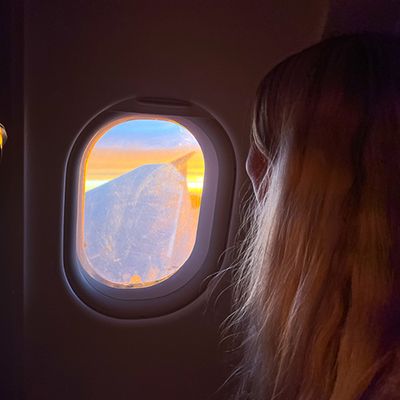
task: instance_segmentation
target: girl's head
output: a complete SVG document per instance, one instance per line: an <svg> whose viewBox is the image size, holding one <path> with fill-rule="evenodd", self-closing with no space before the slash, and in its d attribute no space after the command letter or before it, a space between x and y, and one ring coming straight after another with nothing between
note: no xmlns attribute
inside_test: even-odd
<svg viewBox="0 0 400 400"><path fill-rule="evenodd" d="M371 128L371 121L376 125L380 123L377 118L392 115L398 116L399 99L400 59L399 40L382 35L369 33L330 38L286 59L274 68L263 80L258 89L254 111L251 147L247 165L248 171L257 191L267 179L266 169L270 161L283 151L291 149L297 153L307 150L319 153L323 152L328 162L339 160L340 163L347 162L361 152L361 141L358 145L351 140L362 141L365 135L356 134Z"/></svg>
<svg viewBox="0 0 400 400"><path fill-rule="evenodd" d="M241 393L248 389L250 399L357 400L389 359L396 332L396 314L399 322L398 286L400 257L396 255L395 248L400 248L399 222L400 196L400 47L397 39L376 34L357 34L328 39L286 59L273 69L260 84L254 111L251 147L246 166L256 192L250 218L249 234L242 248L237 279L235 322L246 326Z"/></svg>

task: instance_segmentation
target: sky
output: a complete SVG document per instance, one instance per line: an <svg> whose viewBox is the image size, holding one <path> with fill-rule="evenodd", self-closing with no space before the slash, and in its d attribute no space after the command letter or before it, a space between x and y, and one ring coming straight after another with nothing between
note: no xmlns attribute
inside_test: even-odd
<svg viewBox="0 0 400 400"><path fill-rule="evenodd" d="M106 132L96 143L88 155L86 164L85 179L85 191L98 187L142 165L147 164L170 163L188 153L194 153L188 163L188 178L191 186L197 190L201 189L204 176L204 159L200 146L194 137L187 129L173 122L160 120L131 120L118 124Z"/></svg>
<svg viewBox="0 0 400 400"><path fill-rule="evenodd" d="M112 128L96 143L96 147L103 148L107 148L124 149L129 148L136 149L141 148L148 149L146 148L155 149L161 148L163 149L181 147L197 147L198 143L192 134L184 127L170 121L156 120L130 120L117 125Z"/></svg>

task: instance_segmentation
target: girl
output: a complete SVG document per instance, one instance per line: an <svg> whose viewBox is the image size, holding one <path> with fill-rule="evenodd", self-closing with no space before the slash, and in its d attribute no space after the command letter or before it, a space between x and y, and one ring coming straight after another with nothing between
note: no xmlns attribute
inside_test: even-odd
<svg viewBox="0 0 400 400"><path fill-rule="evenodd" d="M236 277L234 324L244 328L243 343L244 353L240 376L241 382L236 398L256 400L400 400L400 43L397 39L377 34L354 34L328 39L288 58L273 69L260 84L254 111L252 142L247 162L247 171L252 181L255 193L250 219L250 229L241 250L239 271Z"/></svg>

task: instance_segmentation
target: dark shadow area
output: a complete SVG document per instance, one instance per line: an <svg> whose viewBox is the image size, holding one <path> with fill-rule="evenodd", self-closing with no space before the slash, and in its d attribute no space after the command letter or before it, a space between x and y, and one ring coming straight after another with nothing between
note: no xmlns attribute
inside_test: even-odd
<svg viewBox="0 0 400 400"><path fill-rule="evenodd" d="M0 304L1 322L0 393L0 399L19 399L23 397L20 391L22 387L22 335L23 239L23 99L23 2L15 0L3 0L0 4L0 52L1 56L0 91L0 121L5 125L9 138L5 146L0 166L0 251L1 257Z"/></svg>

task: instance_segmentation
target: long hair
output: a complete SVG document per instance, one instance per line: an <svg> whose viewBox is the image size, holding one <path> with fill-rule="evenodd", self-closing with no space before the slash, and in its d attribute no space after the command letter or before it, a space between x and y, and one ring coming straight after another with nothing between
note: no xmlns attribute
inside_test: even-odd
<svg viewBox="0 0 400 400"><path fill-rule="evenodd" d="M399 42L395 39L377 34L355 34L328 39L286 59L273 69L260 84L254 109L253 128L253 143L266 159L267 169L249 210L249 231L240 252L238 269L235 279L235 308L229 323L240 333L243 356L239 374L240 380L236 398L258 400L355 400L360 398L390 363L400 324L399 279L400 257L395 250L400 248L400 61Z"/></svg>

